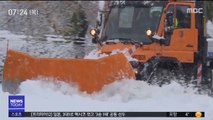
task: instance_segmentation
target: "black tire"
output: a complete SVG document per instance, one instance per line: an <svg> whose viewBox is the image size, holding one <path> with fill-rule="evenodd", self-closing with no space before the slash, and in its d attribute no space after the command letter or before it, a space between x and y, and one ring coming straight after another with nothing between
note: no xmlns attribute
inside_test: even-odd
<svg viewBox="0 0 213 120"><path fill-rule="evenodd" d="M155 68L155 70L153 72L149 81L150 84L156 84L160 86L164 85L165 84L169 84L174 80L181 83L181 81L185 82L185 76L186 76L182 69L181 70L181 66L180 66L176 63L159 63Z"/></svg>
<svg viewBox="0 0 213 120"><path fill-rule="evenodd" d="M154 74L151 80L152 82L152 84L159 84L157 85L161 86L165 84L168 84L172 81L170 80L174 80L175 76L174 78L174 73L167 69L159 68L158 67Z"/></svg>

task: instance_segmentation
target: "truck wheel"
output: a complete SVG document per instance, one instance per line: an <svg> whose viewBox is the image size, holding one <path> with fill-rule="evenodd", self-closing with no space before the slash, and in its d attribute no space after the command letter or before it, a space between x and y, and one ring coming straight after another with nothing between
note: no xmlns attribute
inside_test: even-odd
<svg viewBox="0 0 213 120"><path fill-rule="evenodd" d="M19 93L19 89L20 81L8 80L2 80L2 91L5 92L9 92L11 94L18 94Z"/></svg>
<svg viewBox="0 0 213 120"><path fill-rule="evenodd" d="M168 84L173 80L174 80L175 77L174 76L173 72L167 69L159 68L158 69L155 73L155 78L156 76L155 82L160 86L165 85L163 84Z"/></svg>

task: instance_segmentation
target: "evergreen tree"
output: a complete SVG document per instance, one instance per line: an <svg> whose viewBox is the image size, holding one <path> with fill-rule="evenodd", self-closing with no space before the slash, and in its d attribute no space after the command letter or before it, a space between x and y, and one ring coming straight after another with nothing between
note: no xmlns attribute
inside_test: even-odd
<svg viewBox="0 0 213 120"><path fill-rule="evenodd" d="M80 27L79 26L78 24L79 20L78 16L76 12L74 12L71 19L71 28L72 26L71 34L73 35L77 35Z"/></svg>
<svg viewBox="0 0 213 120"><path fill-rule="evenodd" d="M81 6L80 4L77 10L77 11L74 12L71 19L71 28L72 26L71 35L72 35L80 37L85 37L86 32L88 27L88 23L85 12L83 10Z"/></svg>

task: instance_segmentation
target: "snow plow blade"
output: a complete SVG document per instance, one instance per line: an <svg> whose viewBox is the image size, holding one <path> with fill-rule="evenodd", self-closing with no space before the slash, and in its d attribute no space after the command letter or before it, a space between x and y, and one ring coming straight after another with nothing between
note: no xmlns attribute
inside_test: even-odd
<svg viewBox="0 0 213 120"><path fill-rule="evenodd" d="M12 50L8 50L7 55L4 66L4 81L7 83L15 83L16 81L20 81L29 80L40 76L45 77L52 77L62 81L68 82L73 82L78 84L80 91L85 91L88 93L90 93L101 90L101 88L105 85L121 79L127 78L131 79L131 78L135 79L135 75L132 66L122 53L103 58L97 59L76 59L54 58L36 58L20 52Z"/></svg>

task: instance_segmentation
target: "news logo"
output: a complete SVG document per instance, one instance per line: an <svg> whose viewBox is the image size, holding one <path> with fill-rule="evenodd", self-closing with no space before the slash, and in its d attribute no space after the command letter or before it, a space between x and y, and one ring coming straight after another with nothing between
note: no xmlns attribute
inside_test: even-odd
<svg viewBox="0 0 213 120"><path fill-rule="evenodd" d="M25 108L25 97L23 96L9 96L9 102L8 100L9 108Z"/></svg>
<svg viewBox="0 0 213 120"><path fill-rule="evenodd" d="M23 96L9 96L8 99L8 109L9 107L8 112L8 116L11 117L24 117L25 107L25 97Z"/></svg>

